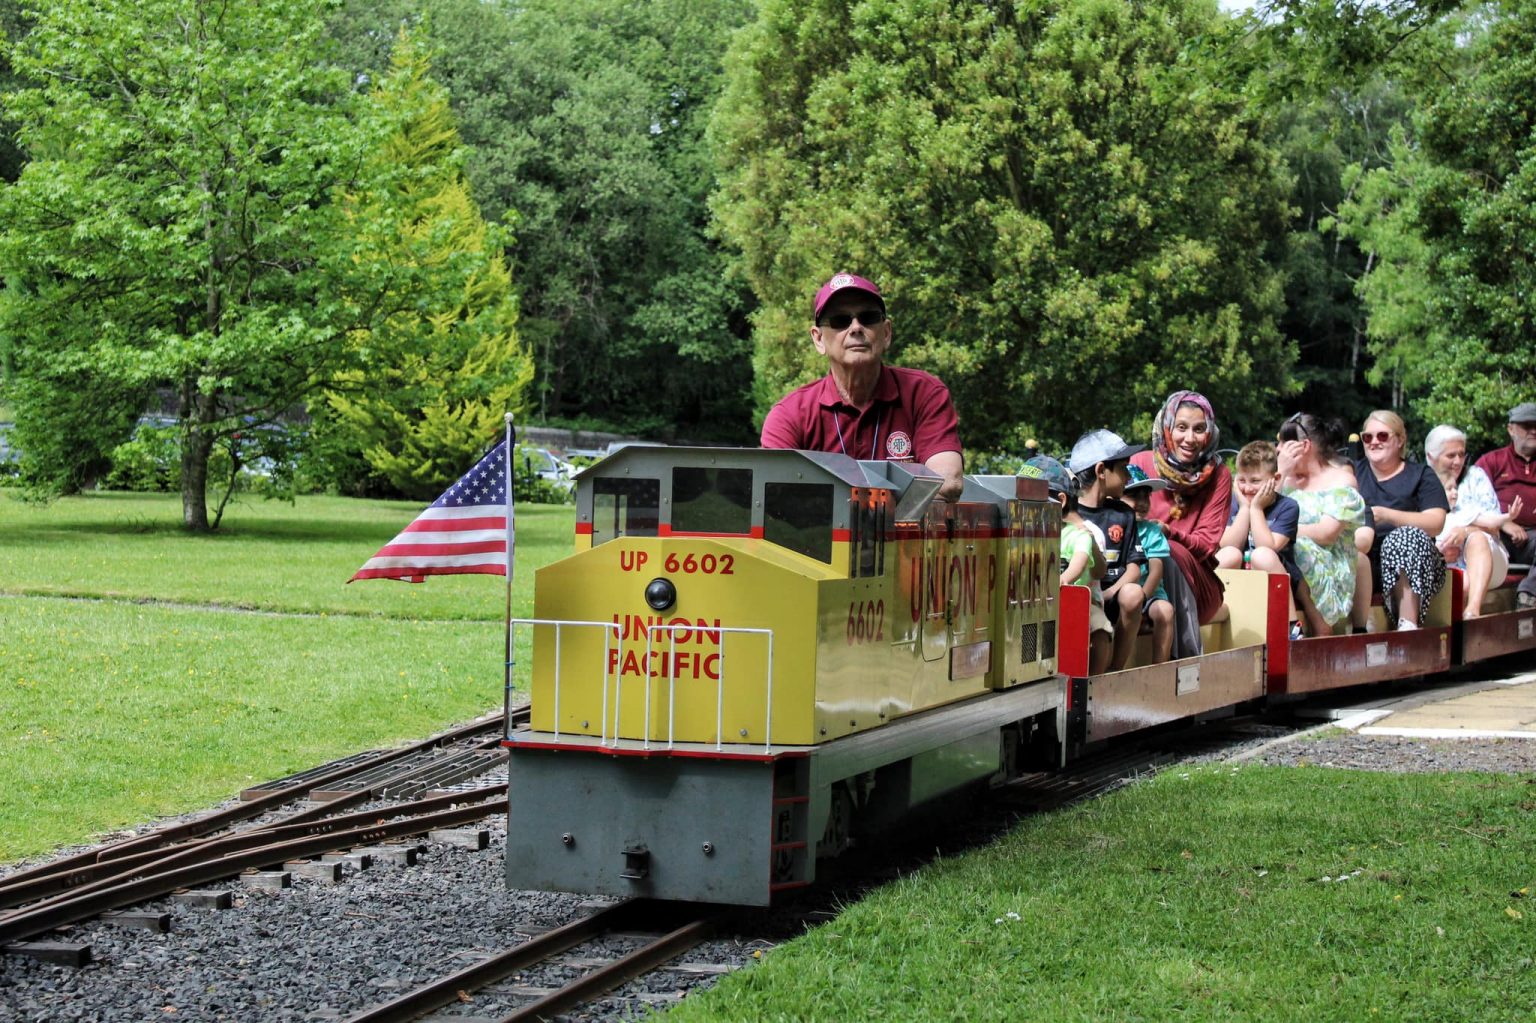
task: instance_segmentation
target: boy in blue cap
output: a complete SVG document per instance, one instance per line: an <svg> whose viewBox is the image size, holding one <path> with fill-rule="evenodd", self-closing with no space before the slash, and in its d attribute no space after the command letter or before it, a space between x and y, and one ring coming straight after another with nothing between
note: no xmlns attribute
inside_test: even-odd
<svg viewBox="0 0 1536 1023"><path fill-rule="evenodd" d="M1088 587L1090 592L1089 626L1090 630L1089 674L1101 674L1107 667L1112 649L1114 630L1104 611L1104 600L1099 581L1105 574L1108 564L1103 552L1102 536L1094 525L1084 520L1077 508L1077 482L1058 460L1039 454L1028 461L1019 474L1045 480L1051 497L1060 503L1062 510L1062 526L1060 539L1061 581L1063 585L1079 585Z"/></svg>
<svg viewBox="0 0 1536 1023"><path fill-rule="evenodd" d="M1104 428L1085 432L1072 448L1068 468L1078 482L1078 509L1085 520L1098 526L1107 543L1104 549L1109 564L1103 581L1106 614L1116 629L1109 670L1118 671L1126 666L1140 629L1146 596L1142 583L1147 561L1137 545L1134 510L1121 499L1128 479L1128 462L1131 456L1145 449L1142 445L1129 445L1117 434Z"/></svg>
<svg viewBox="0 0 1536 1023"><path fill-rule="evenodd" d="M1144 620L1150 622L1153 639L1153 663L1162 663L1170 659L1173 639L1174 609L1162 580L1172 553L1160 523L1149 519L1151 492L1169 487L1167 480L1150 478L1138 465L1128 465L1129 482L1124 486L1124 498L1135 510L1137 542L1146 562L1146 574L1142 584L1146 599L1142 609Z"/></svg>

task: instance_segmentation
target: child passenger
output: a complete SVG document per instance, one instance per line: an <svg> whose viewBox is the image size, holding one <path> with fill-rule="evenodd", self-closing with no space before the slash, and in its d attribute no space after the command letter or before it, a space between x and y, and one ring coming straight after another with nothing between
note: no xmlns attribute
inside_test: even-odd
<svg viewBox="0 0 1536 1023"><path fill-rule="evenodd" d="M1227 569L1248 568L1273 573L1284 572L1290 576L1293 588L1302 580L1301 572L1295 560L1294 544L1298 526L1299 506L1294 499L1279 493L1280 479L1275 445L1263 440L1246 444L1239 452L1230 517L1217 554L1218 567Z"/></svg>
<svg viewBox="0 0 1536 1023"><path fill-rule="evenodd" d="M1147 563L1136 542L1135 511L1121 499L1129 479L1128 459L1145 447L1128 445L1120 436L1105 428L1084 433L1073 447L1068 467L1078 482L1078 509L1085 521L1097 524L1106 541L1104 551L1108 564L1103 583L1106 615L1116 628L1109 670L1118 671L1125 667L1139 632L1146 595L1141 583Z"/></svg>
<svg viewBox="0 0 1536 1023"><path fill-rule="evenodd" d="M1060 536L1061 584L1086 586L1090 592L1089 624L1090 634L1089 663L1090 674L1102 674L1109 659L1114 629L1104 612L1104 601L1099 581L1105 574L1107 563L1102 548L1102 539L1096 527L1085 521L1078 511L1075 479L1058 460L1047 456L1039 455L1029 459L1020 475L1044 479L1051 497L1060 502L1062 510L1062 527Z"/></svg>
<svg viewBox="0 0 1536 1023"><path fill-rule="evenodd" d="M1142 587L1147 596L1143 609L1144 617L1150 622L1153 639L1153 663L1162 663L1170 659L1173 637L1173 606L1163 583L1164 574L1171 551L1160 523L1149 519L1151 492L1168 488L1169 482L1160 478L1150 478L1139 466L1129 465L1128 469L1129 481L1124 488L1125 499L1130 502L1137 516L1136 525L1137 540L1148 569Z"/></svg>

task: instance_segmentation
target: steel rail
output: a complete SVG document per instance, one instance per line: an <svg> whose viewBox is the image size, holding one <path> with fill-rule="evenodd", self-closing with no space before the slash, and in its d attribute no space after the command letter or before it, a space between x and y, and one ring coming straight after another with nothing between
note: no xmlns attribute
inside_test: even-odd
<svg viewBox="0 0 1536 1023"><path fill-rule="evenodd" d="M710 936L715 926L714 919L704 918L686 923L652 942L578 979L556 991L498 1019L496 1023L522 1023L534 1020L544 1020L573 1007L590 1001L655 968L700 944Z"/></svg>
<svg viewBox="0 0 1536 1023"><path fill-rule="evenodd" d="M28 896L22 902L41 900L19 911L26 912L58 902L60 896L73 897L101 890L117 883L168 870L203 856L210 858L221 857L243 849L311 835L320 835L397 818L431 813L476 799L482 800L507 794L506 782L462 792L316 820L295 820L304 813L243 831L203 838L99 864L90 864L65 874L39 878L15 890L17 896ZM0 914L0 921L14 914Z"/></svg>
<svg viewBox="0 0 1536 1023"><path fill-rule="evenodd" d="M98 848L63 857L16 872L0 880L0 907L14 906L32 897L16 898L12 890L33 890L26 887L45 877L70 873L83 866L136 856L151 850L202 837L300 798L310 790L340 781L390 762L492 730L500 732L504 723L499 716L479 719L441 734L328 773L190 821L167 825L144 834Z"/></svg>
<svg viewBox="0 0 1536 1023"><path fill-rule="evenodd" d="M78 922L111 910L166 895L180 888L232 877L247 869L260 868L321 854L337 848L418 835L437 828L458 826L504 811L504 801L496 799L394 822L306 836L239 851L223 857L155 873L84 894L71 895L0 918L0 944L30 938L66 924Z"/></svg>
<svg viewBox="0 0 1536 1023"><path fill-rule="evenodd" d="M428 983L386 1002L348 1017L346 1023L407 1023L456 1000L460 991L476 990L498 981L518 970L556 955L606 932L634 925L645 900L629 900L601 910L555 929L455 973Z"/></svg>
<svg viewBox="0 0 1536 1023"><path fill-rule="evenodd" d="M608 932L629 929L645 922L646 913L665 912L674 908L642 898L620 903L570 923L446 977L428 983L384 1003L350 1016L345 1023L408 1023L458 1000L461 992L479 990L529 966L541 962ZM705 940L716 926L713 916L693 919L666 934L506 1016L498 1017L499 1023L543 1019L601 995L687 951Z"/></svg>

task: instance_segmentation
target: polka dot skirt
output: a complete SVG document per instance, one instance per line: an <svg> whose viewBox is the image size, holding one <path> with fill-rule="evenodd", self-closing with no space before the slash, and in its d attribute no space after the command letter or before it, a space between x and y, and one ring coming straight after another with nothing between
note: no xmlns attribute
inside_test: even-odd
<svg viewBox="0 0 1536 1023"><path fill-rule="evenodd" d="M1380 565L1384 603L1390 627L1395 628L1398 623L1398 616L1392 591L1399 576L1406 577L1409 588L1420 597L1421 615L1443 586L1446 572L1445 563L1433 539L1421 529L1411 526L1394 528L1383 541L1380 554Z"/></svg>

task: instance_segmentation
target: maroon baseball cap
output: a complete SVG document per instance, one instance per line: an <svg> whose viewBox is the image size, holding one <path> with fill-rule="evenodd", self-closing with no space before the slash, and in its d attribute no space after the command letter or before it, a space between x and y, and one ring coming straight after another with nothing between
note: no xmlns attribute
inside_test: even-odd
<svg viewBox="0 0 1536 1023"><path fill-rule="evenodd" d="M851 289L858 290L868 293L880 302L881 310L885 308L879 289L870 281L862 277L846 273L839 273L830 278L819 290L815 297L813 309L813 321L819 317L822 310L834 295L841 291Z"/></svg>

